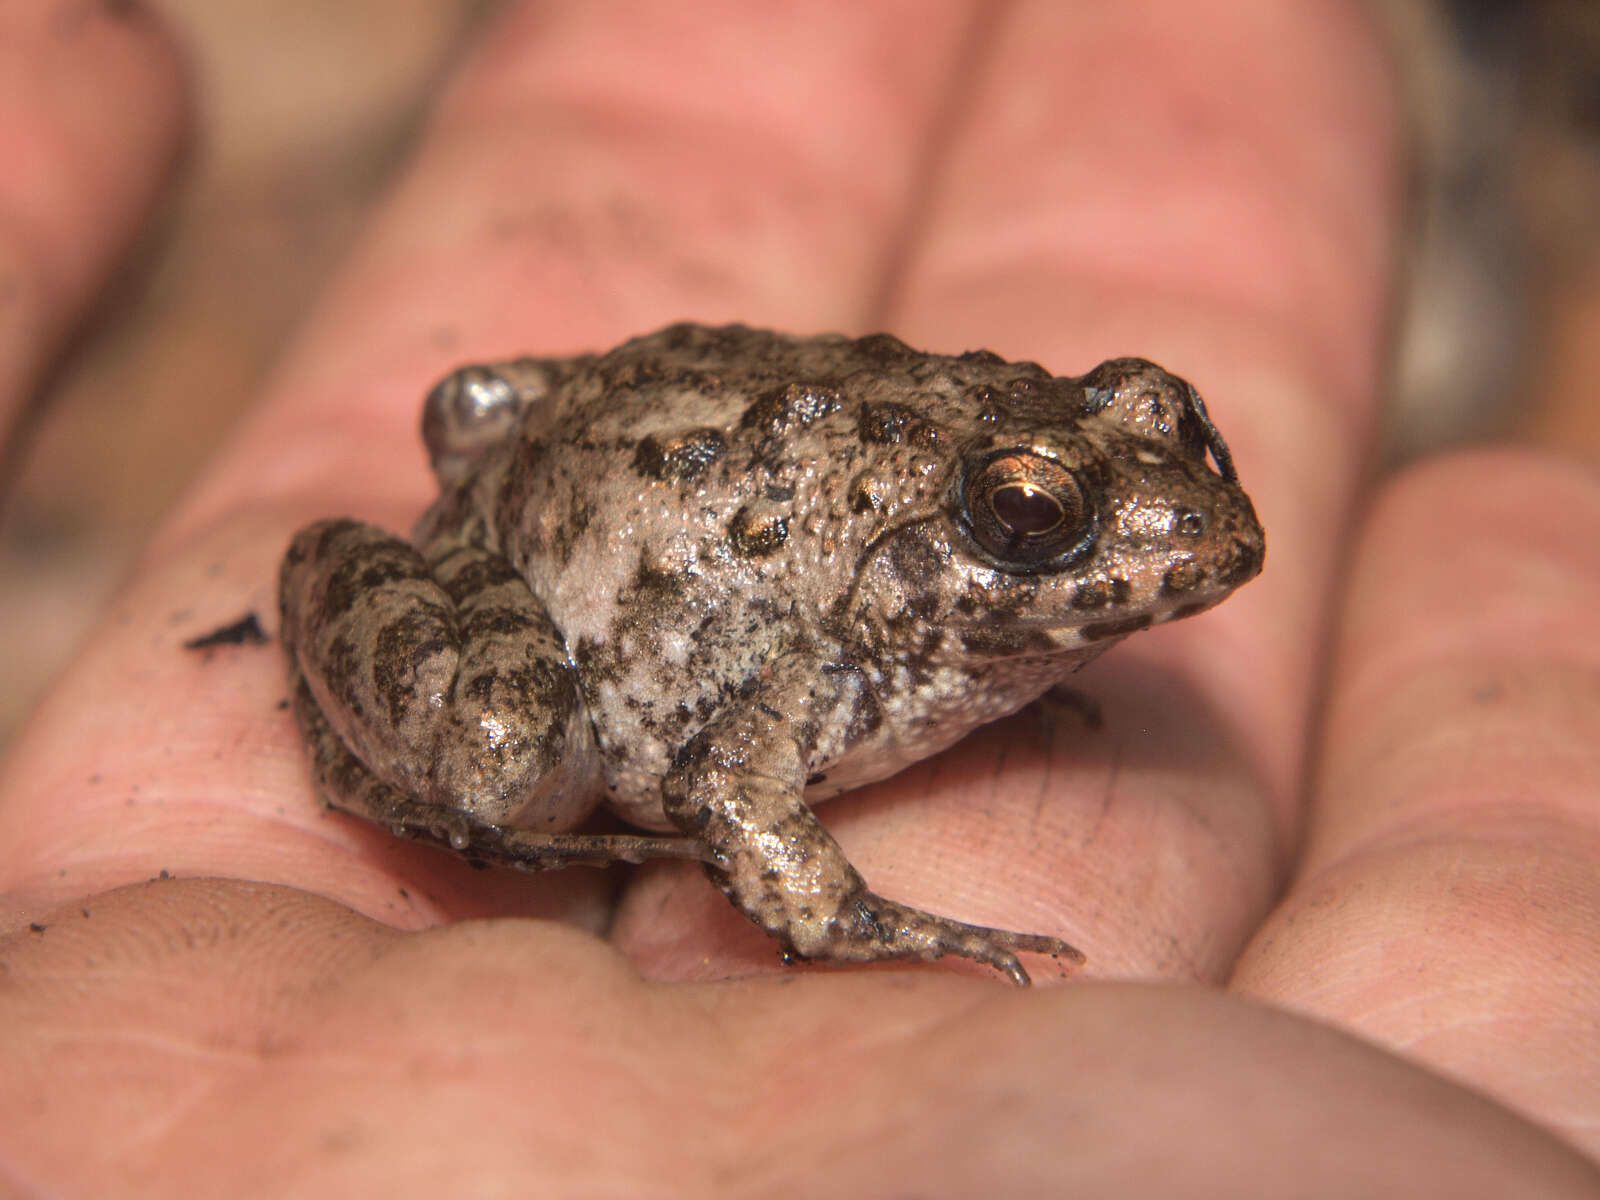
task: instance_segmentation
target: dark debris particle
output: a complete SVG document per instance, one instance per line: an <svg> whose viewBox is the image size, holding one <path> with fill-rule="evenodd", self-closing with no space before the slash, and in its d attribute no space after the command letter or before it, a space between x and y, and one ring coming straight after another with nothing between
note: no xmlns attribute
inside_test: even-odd
<svg viewBox="0 0 1600 1200"><path fill-rule="evenodd" d="M29 922L29 928L32 932L41 934L46 931L47 926L43 924L35 922Z"/></svg>
<svg viewBox="0 0 1600 1200"><path fill-rule="evenodd" d="M259 621L257 614L252 610L239 620L184 642L184 649L204 651L220 646L243 645L258 645L267 643L269 638Z"/></svg>

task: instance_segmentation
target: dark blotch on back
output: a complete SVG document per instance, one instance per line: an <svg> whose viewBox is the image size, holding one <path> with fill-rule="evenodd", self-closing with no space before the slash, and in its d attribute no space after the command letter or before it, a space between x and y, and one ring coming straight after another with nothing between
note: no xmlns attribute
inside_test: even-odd
<svg viewBox="0 0 1600 1200"><path fill-rule="evenodd" d="M590 481L582 476L573 476L567 486L567 497L566 520L559 524L550 542L551 548L563 566L568 566L596 514L596 508L589 494Z"/></svg>
<svg viewBox="0 0 1600 1200"><path fill-rule="evenodd" d="M805 427L837 410L843 402L837 389L820 384L796 382L774 388L759 395L747 408L741 418L741 426L771 435L778 435L793 427Z"/></svg>
<svg viewBox="0 0 1600 1200"><path fill-rule="evenodd" d="M648 435L638 443L633 460L633 468L647 477L664 481L690 481L700 478L727 451L726 441L721 432L713 428L694 428L670 436Z"/></svg>
<svg viewBox="0 0 1600 1200"><path fill-rule="evenodd" d="M781 516L751 512L748 508L741 508L730 523L729 536L734 553L744 558L757 558L769 555L782 546L788 537L788 522Z"/></svg>
<svg viewBox="0 0 1600 1200"><path fill-rule="evenodd" d="M678 601L684 593L685 585L683 578L677 574L654 565L641 553L635 573L630 585L631 594L636 598L663 605Z"/></svg>
<svg viewBox="0 0 1600 1200"><path fill-rule="evenodd" d="M885 402L863 404L858 424L858 434L862 441L872 444L886 445L897 444L907 440L930 442L937 439L938 430L915 410L904 404Z"/></svg>

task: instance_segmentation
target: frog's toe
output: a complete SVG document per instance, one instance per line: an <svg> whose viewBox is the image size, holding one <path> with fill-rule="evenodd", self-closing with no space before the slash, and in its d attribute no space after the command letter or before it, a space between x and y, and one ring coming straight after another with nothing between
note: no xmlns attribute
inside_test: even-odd
<svg viewBox="0 0 1600 1200"><path fill-rule="evenodd" d="M839 957L870 959L916 959L930 961L949 955L967 958L994 967L1020 986L1028 986L1030 979L1018 956L1020 952L1047 955L1077 965L1085 961L1083 953L1062 939L1045 935L1021 933L955 921L885 899L869 892L857 897L848 916L842 915L837 927L851 949Z"/></svg>

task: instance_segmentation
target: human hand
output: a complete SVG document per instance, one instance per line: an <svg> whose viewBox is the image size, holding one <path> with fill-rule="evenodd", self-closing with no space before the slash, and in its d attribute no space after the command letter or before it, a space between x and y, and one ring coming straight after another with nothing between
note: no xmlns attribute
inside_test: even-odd
<svg viewBox="0 0 1600 1200"><path fill-rule="evenodd" d="M1599 772L1580 723L1600 502L1593 480L1528 456L1461 457L1390 483L1352 543L1377 390L1399 189L1393 93L1358 6L1132 5L1103 8L873 5L783 15L580 5L513 6L444 97L422 149L239 435L150 550L140 573L10 755L0 796L0 885L17 915L0 990L5 1166L26 1187L306 1190L760 1193L1304 1193L1591 1194L1598 1176L1511 1110L1581 1141L1593 1126L1594 837L1581 803ZM875 887L899 901L990 924L1061 934L1090 955L1083 978L1019 993L955 966L789 970L692 868L651 867L613 898L608 874L487 874L314 806L275 648L184 652L183 640L253 609L271 615L278 556L300 523L345 511L403 530L432 491L414 429L422 389L458 361L603 346L678 317L861 332L882 326L929 350L986 347L1073 374L1114 353L1146 354L1193 380L1207 397L1269 531L1266 574L1213 614L1130 640L1080 677L1108 716L1099 734L1028 712L893 780L829 804L822 815ZM1527 496L1562 520L1529 522Z"/></svg>

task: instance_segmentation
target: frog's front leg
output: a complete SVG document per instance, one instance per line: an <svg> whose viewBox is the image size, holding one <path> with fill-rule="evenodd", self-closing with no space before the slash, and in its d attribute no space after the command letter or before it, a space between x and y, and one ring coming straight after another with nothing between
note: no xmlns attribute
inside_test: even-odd
<svg viewBox="0 0 1600 1200"><path fill-rule="evenodd" d="M498 556L473 545L440 541L426 553L376 527L342 519L314 524L295 536L280 575L281 636L289 661L295 710L311 756L319 793L326 802L407 835L440 841L471 857L530 868L660 857L701 857L699 846L679 838L587 836L565 832L591 811L600 789L598 757L584 706L559 633L520 577Z"/></svg>
<svg viewBox="0 0 1600 1200"><path fill-rule="evenodd" d="M816 664L794 655L771 666L762 682L680 749L662 786L666 812L679 829L707 846L706 871L737 908L796 957L841 962L905 959L932 960L951 954L989 964L1024 986L1030 981L1017 956L1019 952L1046 954L1080 963L1083 954L1057 938L966 924L888 900L871 891L802 798L813 721L820 719Z"/></svg>

